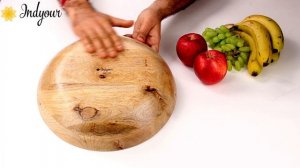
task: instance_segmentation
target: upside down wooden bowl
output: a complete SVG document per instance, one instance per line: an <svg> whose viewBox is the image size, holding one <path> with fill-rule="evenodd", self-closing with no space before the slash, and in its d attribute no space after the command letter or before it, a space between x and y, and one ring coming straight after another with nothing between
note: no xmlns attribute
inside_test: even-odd
<svg viewBox="0 0 300 168"><path fill-rule="evenodd" d="M174 108L176 91L174 81L170 70L167 65L159 55L143 44L128 38L122 37L126 49L115 58L100 59L85 52L81 43L77 42L65 48L53 59L44 72L41 78L38 90L38 100L40 112L42 117L50 129L58 136L67 142L76 146L87 149L92 150L106 151L123 149L134 146L143 142L150 138L162 128L169 118Z"/></svg>

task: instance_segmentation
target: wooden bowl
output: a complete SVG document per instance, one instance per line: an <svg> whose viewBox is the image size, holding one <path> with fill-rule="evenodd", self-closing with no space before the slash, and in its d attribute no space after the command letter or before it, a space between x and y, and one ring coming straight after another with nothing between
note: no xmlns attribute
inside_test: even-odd
<svg viewBox="0 0 300 168"><path fill-rule="evenodd" d="M148 46L126 37L122 37L126 49L115 58L109 58L103 59L93 56L85 51L81 43L77 42L65 48L53 59L44 72L41 78L38 90L38 101L41 114L48 127L58 136L69 143L82 148L93 150L107 151L124 149L141 143L150 138L162 128L171 115L175 105L176 87L171 72L167 65L159 55L151 50Z"/></svg>

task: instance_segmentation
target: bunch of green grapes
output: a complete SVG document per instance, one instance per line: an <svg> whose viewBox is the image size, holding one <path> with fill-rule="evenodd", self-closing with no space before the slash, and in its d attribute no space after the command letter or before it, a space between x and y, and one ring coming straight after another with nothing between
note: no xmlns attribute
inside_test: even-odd
<svg viewBox="0 0 300 168"><path fill-rule="evenodd" d="M202 35L204 38L208 43L210 48L216 50L217 50L226 54L228 69L230 71L231 71L233 66L235 70L239 71L247 65L250 49L249 45L237 34L235 34L235 33L223 25L218 28L214 29L210 28L206 28Z"/></svg>

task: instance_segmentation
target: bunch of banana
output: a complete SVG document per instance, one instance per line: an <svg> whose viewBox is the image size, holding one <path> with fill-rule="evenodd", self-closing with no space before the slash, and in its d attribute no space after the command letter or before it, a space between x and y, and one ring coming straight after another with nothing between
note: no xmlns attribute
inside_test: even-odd
<svg viewBox="0 0 300 168"><path fill-rule="evenodd" d="M274 20L269 17L261 15L252 15L245 18L242 22L238 23L232 27L235 31L238 34L248 43L251 49L251 53L249 58L247 67L249 74L253 76L257 76L262 70L262 68L279 59L280 53L282 51L284 44L284 39L282 31L278 24Z"/></svg>
<svg viewBox="0 0 300 168"><path fill-rule="evenodd" d="M247 68L249 73L253 76L257 76L262 71L262 67L259 63L257 59L258 51L255 40L248 34L244 32L240 31L234 31L234 33L239 35L242 38L248 43L250 48L251 48L251 52L248 61Z"/></svg>

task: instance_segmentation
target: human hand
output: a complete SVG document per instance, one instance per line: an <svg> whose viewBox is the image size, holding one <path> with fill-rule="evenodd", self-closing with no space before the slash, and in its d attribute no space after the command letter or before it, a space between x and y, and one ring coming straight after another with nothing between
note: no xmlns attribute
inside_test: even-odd
<svg viewBox="0 0 300 168"><path fill-rule="evenodd" d="M149 7L142 11L137 20L135 23L133 32L132 37L137 40L146 44L151 47L154 51L158 52L159 50L160 41L161 37L161 22L162 18L157 10Z"/></svg>
<svg viewBox="0 0 300 168"><path fill-rule="evenodd" d="M116 18L106 14L98 12L91 8L81 8L74 12L73 16L71 17L73 29L75 33L79 36L85 47L87 52L94 53L98 56L102 58L109 57L115 57L118 53L124 49L122 42L120 38L114 30L113 28L114 26L127 28L133 26L133 21Z"/></svg>

